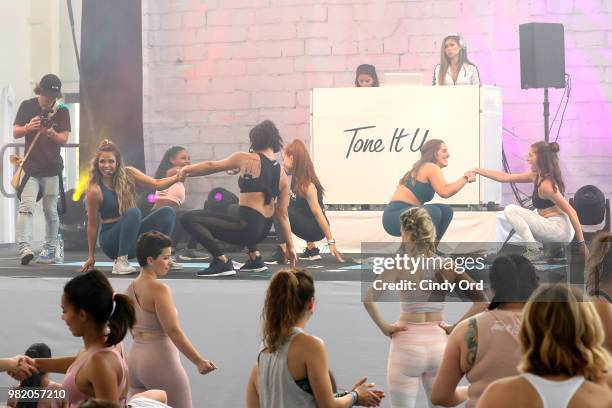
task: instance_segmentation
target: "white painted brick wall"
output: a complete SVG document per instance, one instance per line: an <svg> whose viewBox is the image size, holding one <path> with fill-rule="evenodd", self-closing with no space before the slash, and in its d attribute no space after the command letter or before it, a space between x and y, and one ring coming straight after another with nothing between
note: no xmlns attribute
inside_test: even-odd
<svg viewBox="0 0 612 408"><path fill-rule="evenodd" d="M186 145L194 160L219 159L236 150L248 147L248 130L264 118L275 121L287 141L297 138L308 140L309 90L314 87L353 86L355 66L365 62L375 64L379 72L392 71L424 72L428 81L439 58L440 41L447 32L461 32L467 40L470 58L479 66L483 82L504 88L504 126L517 135L504 134L504 140L513 170L524 170L524 157L528 145L542 137L542 90L520 90L518 25L527 22L559 22L565 24L566 70L572 77L573 90L560 137L562 161L569 193L586 183L598 185L612 198L612 187L609 171L612 154L612 0L413 0L407 1L371 0L148 0L143 3L144 122L147 170L152 174L165 150L173 144ZM221 175L189 182L188 206L200 206L205 192L216 186L223 186L236 192L236 178ZM555 111L563 90L550 90L551 114ZM504 202L513 201L509 189L505 189Z"/></svg>

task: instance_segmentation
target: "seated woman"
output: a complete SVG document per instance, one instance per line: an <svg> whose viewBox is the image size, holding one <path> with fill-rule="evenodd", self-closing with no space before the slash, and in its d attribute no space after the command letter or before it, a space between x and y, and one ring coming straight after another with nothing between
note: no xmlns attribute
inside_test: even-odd
<svg viewBox="0 0 612 408"><path fill-rule="evenodd" d="M440 63L434 68L433 85L445 86L462 85L480 85L480 80L479 73L477 67L468 59L467 52L467 47L462 37L458 34L449 34L443 39L441 49Z"/></svg>
<svg viewBox="0 0 612 408"><path fill-rule="evenodd" d="M532 202L537 211L532 211L514 204L507 205L504 210L505 217L512 226L523 242L527 244L527 250L524 255L531 260L536 260L541 256L537 243L569 243L575 235L582 253L587 255L588 251L585 244L583 232L576 211L564 197L565 186L559 165L559 146L556 142L550 143L541 141L531 145L527 158L531 168L528 172L513 174L492 170L477 168L472 170L477 174L499 182L533 183L533 189Z"/></svg>
<svg viewBox="0 0 612 408"><path fill-rule="evenodd" d="M319 250L316 246L315 242L326 238L331 253L339 262L343 262L343 258L338 250L330 228L329 222L325 215L325 208L323 202L324 190L316 174L312 161L304 144L301 140L297 139L283 149L283 166L286 173L292 176L288 213L292 233L307 242L307 246L298 258L302 260L315 260L320 259ZM283 264L287 263L285 259L285 243L281 242L273 258L276 263ZM275 228L281 228L275 224Z"/></svg>
<svg viewBox="0 0 612 408"><path fill-rule="evenodd" d="M608 232L602 232L595 237L592 242L589 258L587 262L587 287L589 296L591 296L594 306L598 313L601 320L605 336L604 347L612 354L612 234Z"/></svg>
<svg viewBox="0 0 612 408"><path fill-rule="evenodd" d="M365 296L364 305L368 313L384 335L391 338L387 372L387 379L392 408L414 408L421 382L429 400L433 382L437 373L447 340L447 334L441 325L446 304L444 300L449 293L421 290L407 290L399 293L401 311L398 322L391 324L386 322L375 302L388 293L370 288ZM435 259L435 233L433 224L429 215L425 209L414 207L401 214L402 232L402 246L397 255L406 255L412 258ZM412 282L418 288L423 281L427 281L443 283L452 282L456 284L463 280L473 282L466 273L458 273L451 269L438 270L436 265L415 270L398 269L387 269L380 276L384 283ZM466 293L474 302L462 320L483 309L485 300L485 294L479 291L471 291Z"/></svg>
<svg viewBox="0 0 612 408"><path fill-rule="evenodd" d="M128 263L128 259L134 257L134 246L139 235L144 232L154 230L170 235L174 227L175 213L171 207L163 207L142 218L140 210L136 207L135 186L163 190L181 180L179 174L159 180L149 177L135 168L125 166L117 146L109 140L103 140L92 160L86 197L87 221L88 258L81 268L82 273L95 266L94 253L98 231L99 217L101 220L100 245L104 253L110 258L114 260L112 274L128 274L138 271Z"/></svg>
<svg viewBox="0 0 612 408"><path fill-rule="evenodd" d="M487 387L477 404L477 408L515 408L566 407L570 408L597 407L612 407L612 374L609 370L612 362L609 354L602 346L604 336L600 321L591 303L584 300L583 295L578 289L561 284L542 286L534 292L526 306L519 335L523 356L519 366L520 375L497 380Z"/></svg>
<svg viewBox="0 0 612 408"><path fill-rule="evenodd" d="M315 290L313 278L306 272L301 270L282 270L274 274L268 288L262 314L263 326L263 348L260 352L247 384L247 408L288 407L301 407L305 408L326 407L378 406L385 394L381 391L372 389L373 384L366 384L364 378L357 382L350 392L342 395L334 396L328 368L326 348L322 340L305 332L305 326L313 314L315 302Z"/></svg>
<svg viewBox="0 0 612 408"><path fill-rule="evenodd" d="M355 87L379 87L379 81L376 70L375 66L368 64L362 64L357 67L355 79Z"/></svg>
<svg viewBox="0 0 612 408"><path fill-rule="evenodd" d="M518 374L517 366L521 358L521 352L518 335L523 313L523 309L529 297L538 285L537 273L530 261L519 254L496 257L490 271L490 285L495 295L487 310L461 322L453 329L448 340L440 368L433 385L431 403L444 406L455 406L467 400L466 407L470 408L475 407L480 396L486 387L495 380ZM464 374L470 383L468 387L457 387Z"/></svg>
<svg viewBox="0 0 612 408"><path fill-rule="evenodd" d="M208 268L196 273L198 277L227 276L236 274L232 261L224 255L215 239L248 247L249 259L239 270L244 271L260 272L267 269L257 248L257 244L266 238L276 216L281 234L286 243L286 257L291 262L295 262L295 254L287 212L289 197L289 186L286 174L274 156L282 149L283 142L277 129L273 122L266 120L252 128L249 134L251 148L249 152L237 152L222 160L216 161L207 161L182 167L181 172L186 176L201 176L238 169L240 176L238 182L240 190L238 216L222 214L205 210L193 210L184 215L181 220L182 226L205 248L212 254L213 260Z"/></svg>
<svg viewBox="0 0 612 408"><path fill-rule="evenodd" d="M447 204L424 204L433 199L435 193L444 198L449 198L458 192L469 182L474 182L473 173L466 172L464 176L457 181L447 184L442 173L442 168L448 166L449 153L447 147L443 141L438 139L431 139L424 143L420 150L422 156L400 180L398 185L383 213L383 225L386 232L391 235L397 237L401 236L400 215L408 209L421 206L427 210L435 226L436 234L436 241L440 241L447 229L453 217L453 209Z"/></svg>

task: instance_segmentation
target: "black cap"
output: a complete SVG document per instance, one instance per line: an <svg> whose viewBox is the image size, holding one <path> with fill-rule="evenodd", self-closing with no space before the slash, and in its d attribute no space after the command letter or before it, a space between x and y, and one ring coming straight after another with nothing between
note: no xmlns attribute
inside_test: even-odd
<svg viewBox="0 0 612 408"><path fill-rule="evenodd" d="M40 94L46 96L59 98L62 97L61 88L61 83L60 78L53 74L47 74L41 78L39 85L40 87Z"/></svg>

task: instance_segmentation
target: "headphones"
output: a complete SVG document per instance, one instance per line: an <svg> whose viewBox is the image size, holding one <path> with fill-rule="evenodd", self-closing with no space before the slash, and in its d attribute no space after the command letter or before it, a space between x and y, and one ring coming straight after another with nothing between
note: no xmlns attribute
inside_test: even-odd
<svg viewBox="0 0 612 408"><path fill-rule="evenodd" d="M445 38L452 36L458 38L458 44L461 49L465 50L467 47L467 45L463 38L459 33L453 32L446 35Z"/></svg>

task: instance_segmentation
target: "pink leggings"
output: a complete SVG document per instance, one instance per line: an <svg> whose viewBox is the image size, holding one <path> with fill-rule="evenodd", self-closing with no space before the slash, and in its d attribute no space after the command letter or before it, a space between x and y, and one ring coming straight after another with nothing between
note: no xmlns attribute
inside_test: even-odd
<svg viewBox="0 0 612 408"><path fill-rule="evenodd" d="M169 337L162 337L144 341L135 339L129 351L127 359L129 371L129 379L130 395L152 389L161 389L166 391L169 405L174 408L192 408L192 402L190 385L188 377L181 363L178 350Z"/></svg>
<svg viewBox="0 0 612 408"><path fill-rule="evenodd" d="M415 407L420 380L423 384L429 401L433 382L441 362L447 340L446 332L438 326L438 322L418 323L413 323L398 321L397 324L406 327L406 331L401 331L393 335L389 352L387 372L388 389L390 396L392 408L411 408Z"/></svg>

